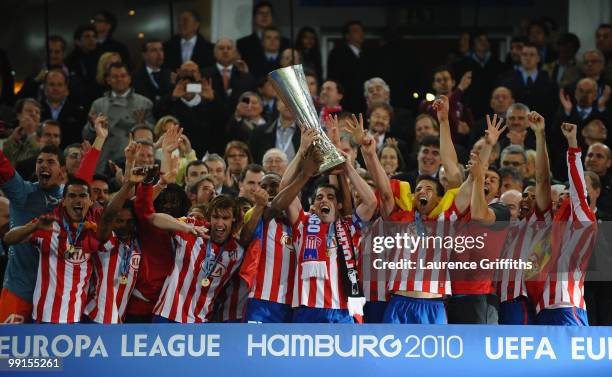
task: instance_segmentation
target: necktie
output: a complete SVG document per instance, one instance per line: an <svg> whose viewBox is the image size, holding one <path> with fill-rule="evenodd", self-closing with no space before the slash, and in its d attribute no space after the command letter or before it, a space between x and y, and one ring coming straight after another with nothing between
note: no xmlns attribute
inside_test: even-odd
<svg viewBox="0 0 612 377"><path fill-rule="evenodd" d="M527 79L527 87L530 89L532 89L534 83L532 78L531 77L530 75Z"/></svg>
<svg viewBox="0 0 612 377"><path fill-rule="evenodd" d="M577 109L577 111L581 120L584 120L586 116L587 115L585 110L581 109Z"/></svg>
<svg viewBox="0 0 612 377"><path fill-rule="evenodd" d="M223 80L223 84L224 90L227 92L229 90L230 82L230 75L228 67L224 67L223 70L222 78Z"/></svg>
<svg viewBox="0 0 612 377"><path fill-rule="evenodd" d="M159 71L155 72L152 72L151 74L153 78L153 84L158 88L159 88L161 81L161 72Z"/></svg>

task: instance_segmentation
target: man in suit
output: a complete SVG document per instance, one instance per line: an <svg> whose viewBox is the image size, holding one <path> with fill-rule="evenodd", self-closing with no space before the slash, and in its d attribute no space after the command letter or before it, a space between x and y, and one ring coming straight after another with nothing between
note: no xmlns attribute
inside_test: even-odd
<svg viewBox="0 0 612 377"><path fill-rule="evenodd" d="M97 65L100 53L96 43L96 29L91 25L81 25L74 31L74 41L75 47L71 54L66 58L65 63L70 72L74 72L78 78L80 83L79 94L79 103L86 108L97 98L98 92L96 80L97 69Z"/></svg>
<svg viewBox="0 0 612 377"><path fill-rule="evenodd" d="M155 105L165 96L171 93L173 86L170 77L172 72L168 69L162 67L164 62L164 52L161 40L152 39L145 42L142 46L143 65L134 75L134 88L135 92L149 98Z"/></svg>
<svg viewBox="0 0 612 377"><path fill-rule="evenodd" d="M511 73L502 81L502 85L510 89L515 100L524 104L543 115L544 117L551 119L557 108L558 104L557 100L558 94L556 83L550 80L548 74L537 67L540 61L538 49L534 44L526 43L521 52L521 64L518 70Z"/></svg>
<svg viewBox="0 0 612 377"><path fill-rule="evenodd" d="M215 104L221 112L223 124L225 124L236 107L239 98L242 93L255 90L257 85L255 78L249 73L240 71L233 63L235 61L236 51L233 41L227 38L221 38L216 43L214 49L215 65L204 70L202 75L211 80L213 88L215 94L214 98Z"/></svg>
<svg viewBox="0 0 612 377"><path fill-rule="evenodd" d="M267 150L271 148L278 148L286 154L289 162L293 159L299 147L300 141L300 130L297 126L293 114L290 109L286 107L282 101L277 101L277 106L279 114L278 119L269 125L262 125L255 128L251 134L249 142L249 148L253 156L254 162L261 163L264 155Z"/></svg>
<svg viewBox="0 0 612 377"><path fill-rule="evenodd" d="M62 139L60 146L63 149L68 145L82 141L82 130L87 120L85 111L82 106L71 101L69 97L68 78L64 70L60 68L56 68L49 71L45 77L44 84L44 98L41 104L41 118L46 120L50 119L59 123L61 129Z"/></svg>
<svg viewBox="0 0 612 377"><path fill-rule="evenodd" d="M108 11L102 10L96 13L93 18L93 24L97 33L97 44L101 53L108 52L117 52L121 57L121 61L131 68L131 62L128 48L122 43L112 38L117 26L117 20L114 14Z"/></svg>
<svg viewBox="0 0 612 377"><path fill-rule="evenodd" d="M199 14L194 10L185 10L179 15L178 24L178 34L174 36L164 44L165 61L163 66L173 71L177 70L182 64L188 61L193 61L198 65L201 70L214 64L213 51L213 44L204 38L199 32L201 21Z"/></svg>
<svg viewBox="0 0 612 377"><path fill-rule="evenodd" d="M330 53L328 59L328 79L335 79L344 87L346 93L342 102L342 107L349 112L358 113L365 113L365 100L361 94L365 80L369 77L369 64L363 50L364 34L363 25L358 21L350 21L343 27L343 34L344 42L334 48Z"/></svg>
<svg viewBox="0 0 612 377"><path fill-rule="evenodd" d="M253 67L260 67L265 63L266 59L263 46L263 34L265 29L273 25L273 12L272 5L266 1L261 1L254 6L253 13L253 25L254 29L253 33L245 37L238 39L237 43L237 47L241 57L247 64L253 74L256 78L260 78L258 69ZM281 37L279 51L281 51L290 46L290 42L287 38Z"/></svg>
<svg viewBox="0 0 612 377"><path fill-rule="evenodd" d="M257 57L252 58L251 61L247 64L251 73L257 78L261 78L265 76L270 72L276 69L280 68L281 46L281 37L280 30L274 26L269 26L262 31L262 49L263 53Z"/></svg>

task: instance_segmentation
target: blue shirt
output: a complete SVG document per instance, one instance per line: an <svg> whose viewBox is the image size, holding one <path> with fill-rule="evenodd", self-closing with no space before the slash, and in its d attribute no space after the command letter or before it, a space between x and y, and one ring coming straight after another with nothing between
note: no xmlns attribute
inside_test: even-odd
<svg viewBox="0 0 612 377"><path fill-rule="evenodd" d="M526 85L527 85L527 81L530 76L531 78L533 83L535 83L538 76L538 72L537 70L529 74L522 68L524 67L520 67L519 66L518 71L521 75L523 79L523 83Z"/></svg>
<svg viewBox="0 0 612 377"><path fill-rule="evenodd" d="M47 213L54 209L59 203L62 196L63 185L45 191L36 183L25 181L16 171L14 177L0 186L10 202L9 212L11 228L23 225L35 218ZM8 263L4 277L4 287L24 300L32 302L33 294L36 283L39 256L37 251L31 244L23 243L10 246Z"/></svg>
<svg viewBox="0 0 612 377"><path fill-rule="evenodd" d="M61 104L56 108L55 108L50 104L48 100L47 101L47 105L48 105L51 112L51 116L53 120L57 121L58 118L65 103L65 100L61 102Z"/></svg>

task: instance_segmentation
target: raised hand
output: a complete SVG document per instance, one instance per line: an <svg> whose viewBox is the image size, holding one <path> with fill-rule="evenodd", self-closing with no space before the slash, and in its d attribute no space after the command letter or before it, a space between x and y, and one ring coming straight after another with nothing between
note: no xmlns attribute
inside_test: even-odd
<svg viewBox="0 0 612 377"><path fill-rule="evenodd" d="M170 158L169 169L167 172L163 172L160 176L160 181L164 184L168 185L166 184L176 183L176 178L178 174L179 162L179 156L172 155Z"/></svg>
<svg viewBox="0 0 612 377"><path fill-rule="evenodd" d="M184 96L186 94L186 90L187 80L183 79L181 79L175 86L172 95L172 97L176 98L180 98Z"/></svg>
<svg viewBox="0 0 612 377"><path fill-rule="evenodd" d="M375 156L376 156L377 150L377 144L373 137L369 135L366 135L362 140L361 146L362 150L363 153L368 155Z"/></svg>
<svg viewBox="0 0 612 377"><path fill-rule="evenodd" d="M568 142L569 147L576 148L577 146L577 126L576 124L566 123L562 123L561 125L561 129L563 134L567 140Z"/></svg>
<svg viewBox="0 0 612 377"><path fill-rule="evenodd" d="M214 96L214 91L212 85L212 79L207 79L205 78L201 80L202 88L201 95L203 99L210 101L214 100L215 94Z"/></svg>
<svg viewBox="0 0 612 377"><path fill-rule="evenodd" d="M544 117L535 111L530 111L527 117L529 123L529 127L536 133L539 132L543 132L545 128L545 121Z"/></svg>
<svg viewBox="0 0 612 377"><path fill-rule="evenodd" d="M311 128L307 129L303 129L301 136L301 140L299 149L300 149L305 153L315 141L319 139L319 131L315 129Z"/></svg>
<svg viewBox="0 0 612 377"><path fill-rule="evenodd" d="M53 223L59 221L57 217L52 214L46 214L39 217L37 222L36 223L36 229L39 230L51 230Z"/></svg>
<svg viewBox="0 0 612 377"><path fill-rule="evenodd" d="M142 182L147 178L148 172L148 168L143 166L139 166L141 167L135 167L130 171L129 182L133 184L141 183Z"/></svg>
<svg viewBox="0 0 612 377"><path fill-rule="evenodd" d="M260 207L266 207L268 203L269 199L269 195L268 195L267 191L260 187L258 187L254 190L253 195L255 202L255 204Z"/></svg>
<svg viewBox="0 0 612 377"><path fill-rule="evenodd" d="M399 142L398 141L397 139L390 137L385 139L385 145L392 146L393 146L397 147Z"/></svg>
<svg viewBox="0 0 612 377"><path fill-rule="evenodd" d="M565 94L565 92L563 88L561 88L559 94L559 99L562 106L566 114L570 114L572 110L573 106L572 102L569 96L570 95Z"/></svg>
<svg viewBox="0 0 612 377"><path fill-rule="evenodd" d="M305 174L309 177L311 177L317 174L320 166L323 160L321 151L318 147L311 145L307 150L303 158L302 164L302 168Z"/></svg>
<svg viewBox="0 0 612 377"><path fill-rule="evenodd" d="M470 175L475 178L478 177L483 177L484 175L485 170L485 166L481 161L478 154L474 153L470 153L470 159L467 165L467 169L468 169Z"/></svg>
<svg viewBox="0 0 612 377"><path fill-rule="evenodd" d="M128 144L124 149L124 153L126 160L127 161L131 161L135 160L137 155L140 151L141 147L141 145L135 142L130 135Z"/></svg>
<svg viewBox="0 0 612 377"><path fill-rule="evenodd" d="M179 138L179 149L182 156L184 156L188 154L192 151L192 147L189 139L186 135L182 134L181 134Z"/></svg>
<svg viewBox="0 0 612 377"><path fill-rule="evenodd" d="M90 141L84 140L81 144L81 151L83 156L89 152L90 149L91 151L92 145L88 142Z"/></svg>
<svg viewBox="0 0 612 377"><path fill-rule="evenodd" d="M326 129L327 135L334 146L340 146L340 139L339 124L337 115L329 114L326 120Z"/></svg>
<svg viewBox="0 0 612 377"><path fill-rule="evenodd" d="M458 88L462 91L464 91L468 89L472 82L472 71L468 71L463 74L463 75L458 85Z"/></svg>
<svg viewBox="0 0 612 377"><path fill-rule="evenodd" d="M109 124L105 116L101 113L95 118L94 123L95 131L96 135L96 138L106 139L108 136Z"/></svg>
<svg viewBox="0 0 612 377"><path fill-rule="evenodd" d="M162 146L162 151L169 154L179 147L180 142L180 138L182 134L182 128L174 124L169 126L165 133L163 137Z"/></svg>
<svg viewBox="0 0 612 377"><path fill-rule="evenodd" d="M497 142L501 134L506 129L507 125L502 126L504 119L500 117L499 120L496 113L491 120L488 114L486 116L487 125L487 129L485 132L485 142L490 145L495 145Z"/></svg>
<svg viewBox="0 0 612 377"><path fill-rule="evenodd" d="M364 126L363 116L360 112L358 119L353 113L350 119L347 119L346 124L344 128L345 131L351 133L355 142L360 145L363 145L363 140L365 135Z"/></svg>
<svg viewBox="0 0 612 377"><path fill-rule="evenodd" d="M610 98L612 90L611 89L609 85L605 85L603 92L601 96L598 100L598 107L604 109L602 108L606 108L606 105Z"/></svg>
<svg viewBox="0 0 612 377"><path fill-rule="evenodd" d="M432 108L436 111L437 117L439 122L444 122L448 121L449 103L448 97L444 96L445 95L440 95L438 99L436 99L432 105Z"/></svg>

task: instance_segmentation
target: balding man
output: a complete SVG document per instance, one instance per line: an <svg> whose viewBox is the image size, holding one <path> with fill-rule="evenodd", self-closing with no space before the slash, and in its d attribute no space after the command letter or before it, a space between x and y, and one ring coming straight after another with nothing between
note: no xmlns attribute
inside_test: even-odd
<svg viewBox="0 0 612 377"><path fill-rule="evenodd" d="M394 137L404 140L410 145L413 145L415 141L415 131L413 126L414 120L412 112L408 108L393 106L393 116L391 121L390 134ZM390 87L381 77L373 77L364 82L364 96L369 114L372 105L383 103L390 105L391 99Z"/></svg>
<svg viewBox="0 0 612 377"><path fill-rule="evenodd" d="M239 98L241 94L247 91L255 91L257 84L255 79L251 74L240 71L234 64L238 54L234 42L228 38L220 38L214 46L214 54L215 64L203 71L203 76L211 80L215 96L215 105L220 112L221 110L220 119L223 124L227 123L230 115L234 112Z"/></svg>
<svg viewBox="0 0 612 377"><path fill-rule="evenodd" d="M612 152L608 146L598 142L591 145L587 151L585 161L585 168L587 171L591 171L598 175L601 183L601 192L597 201L597 210L598 218L605 220L609 220L612 219L612 180L609 172L612 165Z"/></svg>
<svg viewBox="0 0 612 377"><path fill-rule="evenodd" d="M489 103L491 113L489 113L490 115L497 114L498 118L500 117L506 119L506 114L509 108L515 102L511 90L503 86L498 86L493 91ZM470 145L473 145L483 135L486 128L486 117L481 118L476 120L473 125L470 131Z"/></svg>
<svg viewBox="0 0 612 377"><path fill-rule="evenodd" d="M510 212L510 218L512 222L518 219L519 211L519 205L522 198L522 193L514 189L506 191L501 195L500 200L503 203L509 208Z"/></svg>

